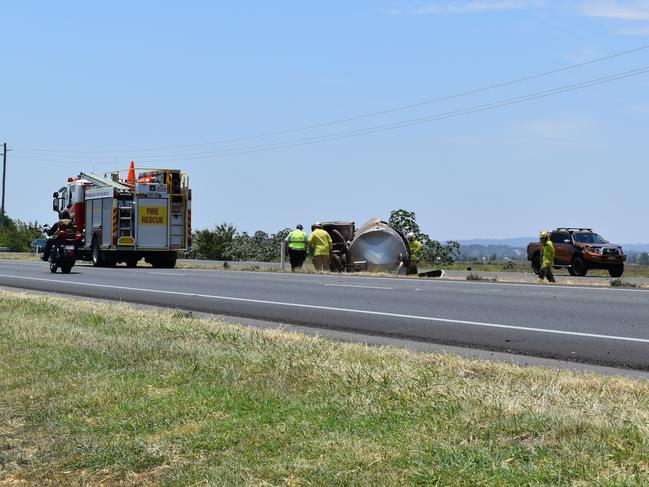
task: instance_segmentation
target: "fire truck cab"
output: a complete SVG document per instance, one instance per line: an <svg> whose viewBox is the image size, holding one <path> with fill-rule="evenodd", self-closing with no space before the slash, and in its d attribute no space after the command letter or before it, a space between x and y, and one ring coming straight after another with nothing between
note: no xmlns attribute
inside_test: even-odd
<svg viewBox="0 0 649 487"><path fill-rule="evenodd" d="M127 178L120 179L121 171L114 171L101 176L83 173L68 179L68 183L53 194L53 209L58 212L68 208L72 219L83 235L83 242L79 252L79 258L92 261L94 266L112 267L122 262L131 267L136 266L139 260L143 259L154 267L171 268L175 266L178 252L187 250L191 245L191 193L188 176L175 169L138 169L139 175L135 176L136 169L132 165Z"/></svg>

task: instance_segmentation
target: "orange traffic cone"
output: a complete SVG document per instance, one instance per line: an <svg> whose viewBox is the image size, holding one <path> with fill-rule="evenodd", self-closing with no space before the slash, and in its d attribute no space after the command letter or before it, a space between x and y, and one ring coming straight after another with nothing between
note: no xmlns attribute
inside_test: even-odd
<svg viewBox="0 0 649 487"><path fill-rule="evenodd" d="M135 178L134 161L131 161L126 182L129 184L134 185L135 183Z"/></svg>

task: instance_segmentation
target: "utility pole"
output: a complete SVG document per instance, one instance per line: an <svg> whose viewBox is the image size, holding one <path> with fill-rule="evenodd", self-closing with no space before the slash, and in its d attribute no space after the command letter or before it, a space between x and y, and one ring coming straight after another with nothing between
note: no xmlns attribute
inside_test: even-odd
<svg viewBox="0 0 649 487"><path fill-rule="evenodd" d="M3 145L3 161L2 184L2 195L0 211L0 219L4 219L5 213L5 201L6 179L6 171L7 151L8 151L6 142Z"/></svg>

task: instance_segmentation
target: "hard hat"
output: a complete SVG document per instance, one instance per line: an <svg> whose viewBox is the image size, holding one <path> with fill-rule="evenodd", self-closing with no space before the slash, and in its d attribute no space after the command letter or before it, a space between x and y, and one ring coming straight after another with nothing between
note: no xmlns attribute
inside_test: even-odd
<svg viewBox="0 0 649 487"><path fill-rule="evenodd" d="M548 238L549 236L549 235L548 231L544 231L546 230L540 232L540 237L543 238Z"/></svg>
<svg viewBox="0 0 649 487"><path fill-rule="evenodd" d="M60 213L59 218L62 219L70 219L70 215L68 211L66 210L64 210Z"/></svg>
<svg viewBox="0 0 649 487"><path fill-rule="evenodd" d="M303 228L304 227L300 224L299 223L296 227L297 229L302 230Z"/></svg>
<svg viewBox="0 0 649 487"><path fill-rule="evenodd" d="M320 222L316 222L314 225L314 227L318 228L322 228L322 224Z"/></svg>
<svg viewBox="0 0 649 487"><path fill-rule="evenodd" d="M408 232L406 235L406 237L407 239L411 239L415 237L415 234L412 232Z"/></svg>

